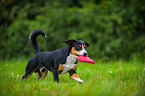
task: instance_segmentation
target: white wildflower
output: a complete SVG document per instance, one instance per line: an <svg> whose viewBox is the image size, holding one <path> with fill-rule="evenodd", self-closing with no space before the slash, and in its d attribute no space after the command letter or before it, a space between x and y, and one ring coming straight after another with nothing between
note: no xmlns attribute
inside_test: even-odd
<svg viewBox="0 0 145 96"><path fill-rule="evenodd" d="M109 71L109 73L112 73L112 71Z"/></svg>
<svg viewBox="0 0 145 96"><path fill-rule="evenodd" d="M14 77L14 73L11 73L12 77Z"/></svg>

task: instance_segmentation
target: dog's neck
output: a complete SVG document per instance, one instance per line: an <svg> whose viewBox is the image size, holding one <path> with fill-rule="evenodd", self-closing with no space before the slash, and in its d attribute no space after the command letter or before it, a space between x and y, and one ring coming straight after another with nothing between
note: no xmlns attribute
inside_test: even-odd
<svg viewBox="0 0 145 96"><path fill-rule="evenodd" d="M74 64L75 64L75 63L77 59L79 57L70 53L71 54L67 57L65 65L66 64L67 65Z"/></svg>

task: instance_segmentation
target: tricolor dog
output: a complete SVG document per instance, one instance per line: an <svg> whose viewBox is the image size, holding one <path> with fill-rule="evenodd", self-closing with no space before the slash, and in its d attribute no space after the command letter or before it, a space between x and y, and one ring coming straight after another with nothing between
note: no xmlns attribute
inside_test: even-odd
<svg viewBox="0 0 145 96"><path fill-rule="evenodd" d="M79 82L83 82L83 80L81 80L76 72L77 64L78 59L76 58L80 55L87 56L88 54L85 48L90 45L87 43L89 42L77 40L67 40L62 42L64 42L68 45L58 50L47 52L40 52L40 50L37 43L36 39L38 35L46 36L43 30L39 29L35 29L30 35L29 38L33 46L36 55L29 60L25 70L25 73L23 77L22 78L23 82L26 78L30 77L33 72L37 72L38 74L38 79L44 79L46 77L48 70L52 72L53 72L53 76L55 81L59 82L59 75L64 74L68 72L70 77L71 78Z"/></svg>

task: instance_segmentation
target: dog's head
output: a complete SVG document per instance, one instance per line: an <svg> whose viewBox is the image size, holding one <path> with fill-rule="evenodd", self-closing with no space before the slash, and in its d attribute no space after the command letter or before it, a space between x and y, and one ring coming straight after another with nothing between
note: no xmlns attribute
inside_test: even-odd
<svg viewBox="0 0 145 96"><path fill-rule="evenodd" d="M62 41L64 42L70 46L71 48L71 54L78 56L80 55L84 56L88 56L88 54L86 50L86 47L89 46L89 43L85 41L77 40L72 39L70 40Z"/></svg>

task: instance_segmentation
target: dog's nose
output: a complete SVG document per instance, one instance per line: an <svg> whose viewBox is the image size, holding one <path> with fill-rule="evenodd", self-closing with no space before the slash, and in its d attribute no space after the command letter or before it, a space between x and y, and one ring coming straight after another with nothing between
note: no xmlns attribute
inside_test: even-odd
<svg viewBox="0 0 145 96"><path fill-rule="evenodd" d="M89 54L86 52L84 52L83 55L86 56Z"/></svg>

